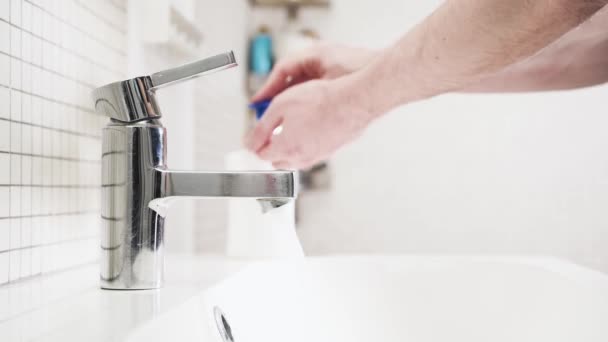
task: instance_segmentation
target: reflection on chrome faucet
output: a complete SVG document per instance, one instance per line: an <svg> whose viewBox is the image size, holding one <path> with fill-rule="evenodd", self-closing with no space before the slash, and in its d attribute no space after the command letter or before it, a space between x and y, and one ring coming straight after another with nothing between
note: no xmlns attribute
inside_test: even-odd
<svg viewBox="0 0 608 342"><path fill-rule="evenodd" d="M96 89L93 93L96 109L100 113L110 117L112 121L103 129L102 158L102 215L103 222L101 238L101 287L108 289L154 289L162 286L164 256L163 252L164 220L167 206L181 198L201 198L245 197L260 200L265 211L282 205L297 196L296 171L198 172L169 170L166 165L166 130L159 121L161 113L153 92L159 87L236 65L233 53L229 52L197 62L151 75L114 83Z"/></svg>

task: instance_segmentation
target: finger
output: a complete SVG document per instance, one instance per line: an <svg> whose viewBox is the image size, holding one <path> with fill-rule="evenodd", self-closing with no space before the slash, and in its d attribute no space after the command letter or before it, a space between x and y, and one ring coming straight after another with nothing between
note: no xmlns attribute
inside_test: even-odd
<svg viewBox="0 0 608 342"><path fill-rule="evenodd" d="M319 162L316 158L310 158L302 157L298 159L288 159L275 161L272 163L274 168L279 169L286 169L307 170Z"/></svg>
<svg viewBox="0 0 608 342"><path fill-rule="evenodd" d="M290 163L286 161L278 161L272 163L273 167L278 170L282 170L295 169L293 168L292 168Z"/></svg>
<svg viewBox="0 0 608 342"><path fill-rule="evenodd" d="M300 170L307 170L309 169L316 164L317 164L318 160L316 159L311 158L307 158L305 159L300 159L296 161L291 163L291 167Z"/></svg>
<svg viewBox="0 0 608 342"><path fill-rule="evenodd" d="M289 161L276 161L278 162L273 162L272 164L275 169L282 170L302 170L303 168L299 166L299 162Z"/></svg>
<svg viewBox="0 0 608 342"><path fill-rule="evenodd" d="M282 124L283 118L282 112L279 108L279 102L275 102L270 105L263 117L256 124L245 140L245 144L248 149L254 152L257 152L269 142L275 128Z"/></svg>
<svg viewBox="0 0 608 342"><path fill-rule="evenodd" d="M273 162L284 160L285 161L289 159L287 146L279 137L275 136L264 146L257 152L258 155L261 159Z"/></svg>
<svg viewBox="0 0 608 342"><path fill-rule="evenodd" d="M304 71L300 62L298 59L289 59L278 63L271 73L268 79L259 91L252 97L251 101L254 102L272 98L293 84L301 82L301 79L304 74Z"/></svg>
<svg viewBox="0 0 608 342"><path fill-rule="evenodd" d="M300 170L307 170L314 166L318 161L315 159L302 159L304 160L300 160L295 163L294 164L295 168L299 169Z"/></svg>

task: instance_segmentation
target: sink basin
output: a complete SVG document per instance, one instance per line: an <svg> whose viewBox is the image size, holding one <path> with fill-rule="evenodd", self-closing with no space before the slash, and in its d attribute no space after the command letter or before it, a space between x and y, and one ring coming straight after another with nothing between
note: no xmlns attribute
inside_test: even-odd
<svg viewBox="0 0 608 342"><path fill-rule="evenodd" d="M179 307L160 316L141 327L130 336L130 341L230 341L230 335L235 342L410 341L464 341L468 342L509 341L586 341L608 341L608 276L560 260L536 258L411 257L344 257L265 262L256 263L212 288L193 297Z"/></svg>

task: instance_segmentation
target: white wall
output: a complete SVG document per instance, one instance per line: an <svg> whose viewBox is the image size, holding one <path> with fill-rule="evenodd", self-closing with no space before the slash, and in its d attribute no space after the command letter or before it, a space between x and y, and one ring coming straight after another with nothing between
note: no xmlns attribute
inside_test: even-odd
<svg viewBox="0 0 608 342"><path fill-rule="evenodd" d="M196 109L193 126L196 132L194 139L195 148L194 155L196 168L202 170L224 170L224 157L227 153L242 148L242 138L245 130L247 105L244 82L248 65L247 60L249 5L247 1L239 0L206 0L197 2L196 17L205 36L201 54L208 56L233 50L239 66L210 75L196 81ZM210 199L199 201L195 204L195 223L193 239L195 250L200 253L221 253L225 252L227 216L227 200Z"/></svg>
<svg viewBox="0 0 608 342"><path fill-rule="evenodd" d="M332 161L334 187L329 193L303 194L300 234L306 250L313 254L370 252L375 253L496 253L549 254L564 257L608 271L608 123L607 86L572 92L528 95L450 95L398 109L374 124L361 139L338 153ZM315 21L330 40L375 47L382 46L392 41L436 6L440 1L419 2L391 0L354 2L346 0L333 0L331 12Z"/></svg>

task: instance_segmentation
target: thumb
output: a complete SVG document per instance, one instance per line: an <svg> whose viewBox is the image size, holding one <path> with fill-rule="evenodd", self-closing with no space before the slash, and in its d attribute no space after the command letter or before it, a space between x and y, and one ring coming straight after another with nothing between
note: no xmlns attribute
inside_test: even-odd
<svg viewBox="0 0 608 342"><path fill-rule="evenodd" d="M275 128L280 125L283 120L283 116L275 109L276 107L271 104L266 113L262 118L255 126L245 139L245 145L250 151L256 152L266 145L270 139Z"/></svg>

